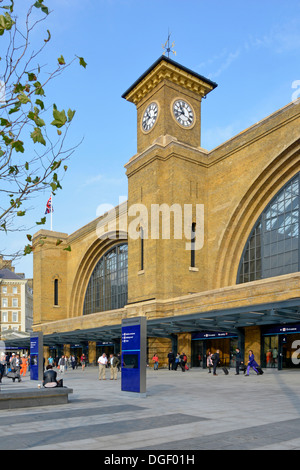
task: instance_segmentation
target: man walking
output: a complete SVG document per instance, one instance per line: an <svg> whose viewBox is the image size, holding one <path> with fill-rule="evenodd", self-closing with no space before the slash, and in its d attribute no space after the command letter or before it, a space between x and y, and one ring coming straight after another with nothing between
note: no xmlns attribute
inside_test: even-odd
<svg viewBox="0 0 300 470"><path fill-rule="evenodd" d="M219 350L218 350L212 355L213 367L213 375L216 376L217 376L216 369L220 359L219 352Z"/></svg>
<svg viewBox="0 0 300 470"><path fill-rule="evenodd" d="M241 364L243 364L242 360L242 356L239 348L236 348L236 374L234 375L239 375L240 368Z"/></svg>
<svg viewBox="0 0 300 470"><path fill-rule="evenodd" d="M114 354L110 354L110 380L117 380L117 378L118 366L120 361L119 360Z"/></svg>
<svg viewBox="0 0 300 470"><path fill-rule="evenodd" d="M103 380L106 380L106 373L107 357L105 353L103 353L102 356L100 356L98 360L99 368L99 379L100 381L103 377Z"/></svg>

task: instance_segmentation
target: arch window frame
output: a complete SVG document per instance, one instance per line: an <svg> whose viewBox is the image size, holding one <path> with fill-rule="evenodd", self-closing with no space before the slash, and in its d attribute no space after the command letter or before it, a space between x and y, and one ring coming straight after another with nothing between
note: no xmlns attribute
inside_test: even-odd
<svg viewBox="0 0 300 470"><path fill-rule="evenodd" d="M105 252L98 261L95 266L89 280L85 295L83 310L83 315L87 315L100 312L122 308L126 305L128 296L128 243L119 243Z"/></svg>
<svg viewBox="0 0 300 470"><path fill-rule="evenodd" d="M282 187L263 210L253 227L244 248L240 261L237 276L237 284L241 284L245 283L300 271L300 214L299 210L300 196L300 171ZM298 254L293 259L293 252Z"/></svg>

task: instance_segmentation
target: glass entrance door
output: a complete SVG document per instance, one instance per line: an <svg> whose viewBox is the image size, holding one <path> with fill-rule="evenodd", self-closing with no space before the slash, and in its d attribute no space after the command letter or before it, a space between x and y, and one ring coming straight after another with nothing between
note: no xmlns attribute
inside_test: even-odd
<svg viewBox="0 0 300 470"><path fill-rule="evenodd" d="M278 347L279 349L278 340L278 335L273 335L271 336L265 336L264 339L264 347L263 352L262 363L263 367L268 368L278 368L278 360L279 354Z"/></svg>

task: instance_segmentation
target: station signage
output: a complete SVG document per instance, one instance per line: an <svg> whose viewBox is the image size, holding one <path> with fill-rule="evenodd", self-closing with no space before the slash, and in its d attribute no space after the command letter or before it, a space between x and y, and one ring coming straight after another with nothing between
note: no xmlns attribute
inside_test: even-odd
<svg viewBox="0 0 300 470"><path fill-rule="evenodd" d="M300 333L300 324L291 324L289 325L278 325L268 328L265 329L263 333L264 336L273 335L283 335L296 333Z"/></svg>
<svg viewBox="0 0 300 470"><path fill-rule="evenodd" d="M229 332L219 332L206 331L202 332L198 332L192 333L192 340L200 340L217 339L232 338L236 338L237 336L236 334Z"/></svg>

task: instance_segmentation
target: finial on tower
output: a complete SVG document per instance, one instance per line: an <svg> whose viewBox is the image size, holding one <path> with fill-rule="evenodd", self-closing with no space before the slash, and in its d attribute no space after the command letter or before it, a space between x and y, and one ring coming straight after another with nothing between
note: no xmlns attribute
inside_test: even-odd
<svg viewBox="0 0 300 470"><path fill-rule="evenodd" d="M171 34L168 30L168 37L166 42L164 43L166 44L162 44L162 48L164 49L163 55L167 54L169 59L171 51L174 55L176 55L176 51L174 50L173 49L175 45L175 41L172 42L171 47L170 45L170 40Z"/></svg>

